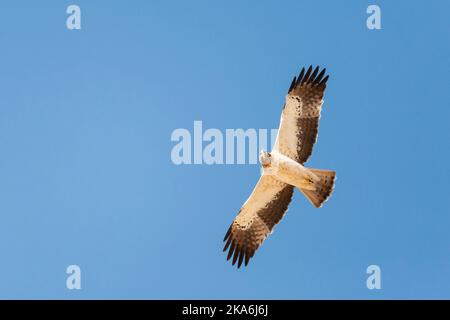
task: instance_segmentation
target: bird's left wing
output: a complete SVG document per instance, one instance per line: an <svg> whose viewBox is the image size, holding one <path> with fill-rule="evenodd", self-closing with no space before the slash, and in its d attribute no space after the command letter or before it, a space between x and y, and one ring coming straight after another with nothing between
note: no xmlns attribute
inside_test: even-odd
<svg viewBox="0 0 450 320"><path fill-rule="evenodd" d="M293 159L302 164L307 161L312 152L312 150L317 138L320 115L323 102L323 97L329 75L325 76L325 68L319 73L319 67L315 67L314 72L311 65L307 71L303 68L298 76L294 78L288 92L282 114L278 133L274 147L275 150Z"/></svg>
<svg viewBox="0 0 450 320"><path fill-rule="evenodd" d="M233 256L232 264L238 263L238 269L243 262L247 265L249 260L265 239L271 233L275 226L282 218L287 210L293 194L293 187L282 182L269 175L263 175L259 180L251 195L240 210L237 216L226 233L224 240L226 243L223 250L226 251L229 247L228 260Z"/></svg>

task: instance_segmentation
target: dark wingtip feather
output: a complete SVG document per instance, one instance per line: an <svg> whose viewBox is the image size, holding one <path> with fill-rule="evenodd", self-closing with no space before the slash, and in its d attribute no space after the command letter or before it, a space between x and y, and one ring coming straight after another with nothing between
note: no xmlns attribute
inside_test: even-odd
<svg viewBox="0 0 450 320"><path fill-rule="evenodd" d="M233 240L227 256L227 261L230 260L231 257L235 249L236 244L234 240Z"/></svg>
<svg viewBox="0 0 450 320"><path fill-rule="evenodd" d="M325 76L326 72L326 67L321 70L320 66L316 66L313 70L313 65L310 65L306 70L305 67L302 68L299 74L296 78L294 76L294 79L289 88L289 92L291 92L296 86L308 83L316 85L320 85L325 84L328 79L328 74L324 79L323 77Z"/></svg>
<svg viewBox="0 0 450 320"><path fill-rule="evenodd" d="M229 237L223 249L223 252L225 252L228 248L231 242L232 238L230 237Z"/></svg>
<svg viewBox="0 0 450 320"><path fill-rule="evenodd" d="M324 79L320 81L319 85L322 85L326 84L327 80L328 82L329 76L328 74Z"/></svg>
<svg viewBox="0 0 450 320"><path fill-rule="evenodd" d="M303 83L307 82L312 71L312 65L310 65L302 81L302 83Z"/></svg>
<svg viewBox="0 0 450 320"><path fill-rule="evenodd" d="M289 88L288 93L291 92L291 91L294 87L296 83L296 77L294 77Z"/></svg>
<svg viewBox="0 0 450 320"><path fill-rule="evenodd" d="M245 266L247 266L250 259L251 255L249 251L247 251L245 257L245 263L244 261Z"/></svg>
<svg viewBox="0 0 450 320"><path fill-rule="evenodd" d="M242 248L239 256L238 264L238 268L240 268L242 264L244 256L245 256L245 252Z"/></svg>
<svg viewBox="0 0 450 320"><path fill-rule="evenodd" d="M322 70L316 78L314 82L316 84L318 84L320 82L326 71L326 68L322 69Z"/></svg>
<svg viewBox="0 0 450 320"><path fill-rule="evenodd" d="M231 233L232 225L230 225L229 229L228 229L224 238L223 241L226 241L230 234Z"/></svg>
<svg viewBox="0 0 450 320"><path fill-rule="evenodd" d="M319 66L316 66L316 67L311 75L309 80L311 81L309 82L314 82L319 70Z"/></svg>
<svg viewBox="0 0 450 320"><path fill-rule="evenodd" d="M233 267L234 266L241 251L241 250L238 249L240 248L236 248L236 250L235 250L232 262Z"/></svg>
<svg viewBox="0 0 450 320"><path fill-rule="evenodd" d="M302 80L305 72L305 68L303 67L300 72L297 78L297 83L300 83Z"/></svg>

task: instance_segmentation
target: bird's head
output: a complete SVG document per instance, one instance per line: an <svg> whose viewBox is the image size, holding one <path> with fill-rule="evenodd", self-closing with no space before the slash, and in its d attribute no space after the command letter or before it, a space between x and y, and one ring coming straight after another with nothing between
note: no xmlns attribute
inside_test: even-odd
<svg viewBox="0 0 450 320"><path fill-rule="evenodd" d="M271 166L272 162L272 157L270 153L266 151L262 150L261 149L259 157L260 161L260 162L263 168L267 168Z"/></svg>

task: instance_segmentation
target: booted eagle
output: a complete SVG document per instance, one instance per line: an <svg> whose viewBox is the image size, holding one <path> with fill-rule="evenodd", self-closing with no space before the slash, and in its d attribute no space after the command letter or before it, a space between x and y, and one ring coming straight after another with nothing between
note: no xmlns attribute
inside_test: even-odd
<svg viewBox="0 0 450 320"><path fill-rule="evenodd" d="M224 239L225 245L223 251L228 250L227 260L232 259L232 264L240 267L244 261L246 267L252 256L282 218L286 212L293 196L294 188L298 188L315 207L319 208L326 201L333 191L336 171L307 168L303 166L310 156L318 135L318 127L326 84L329 76L325 76L325 69L319 72L319 66L314 69L310 66L307 70L303 68L298 76L294 78L289 88L281 116L279 130L272 152L260 151L260 161L262 168L262 174L252 193L240 210L227 232Z"/></svg>

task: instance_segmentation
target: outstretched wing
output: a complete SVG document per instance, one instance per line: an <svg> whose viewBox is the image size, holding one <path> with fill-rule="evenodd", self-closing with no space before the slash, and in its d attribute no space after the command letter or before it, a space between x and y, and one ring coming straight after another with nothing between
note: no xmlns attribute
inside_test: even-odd
<svg viewBox="0 0 450 320"><path fill-rule="evenodd" d="M251 195L240 210L237 216L226 233L224 240L226 243L223 251L229 250L227 260L233 256L232 264L234 265L238 260L238 269L244 260L246 266L249 260L261 244L272 231L277 223L281 220L287 210L293 194L293 187L282 182L271 176L263 175L259 180Z"/></svg>
<svg viewBox="0 0 450 320"><path fill-rule="evenodd" d="M329 75L324 77L326 69L323 69L319 74L319 66L313 70L311 65L307 71L303 68L298 76L293 78L282 112L279 129L275 144L274 149L302 164L307 161L312 152L313 147L317 139L318 128L324 93Z"/></svg>

